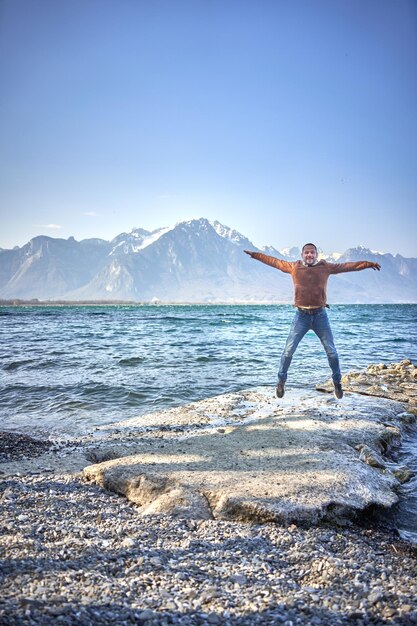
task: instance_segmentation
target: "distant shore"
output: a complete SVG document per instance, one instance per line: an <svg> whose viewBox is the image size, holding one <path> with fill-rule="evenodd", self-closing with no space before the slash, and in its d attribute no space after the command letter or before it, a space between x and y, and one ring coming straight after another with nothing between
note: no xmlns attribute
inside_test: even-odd
<svg viewBox="0 0 417 626"><path fill-rule="evenodd" d="M82 300L78 301L56 300L46 300L32 299L28 300L20 299L11 299L7 300L0 300L0 306L75 306L73 305L80 306L113 305L131 305L152 304L150 303L120 300Z"/></svg>
<svg viewBox="0 0 417 626"><path fill-rule="evenodd" d="M154 300L150 301L118 300L59 300L19 299L15 298L4 300L0 299L0 307L40 306L43 307L49 306L54 307L59 306L63 307L80 306L182 306L271 306L293 305L292 301L200 301L196 302L188 301L166 301ZM373 302L365 304L368 306L387 306L410 305L417 304L417 302ZM335 303L329 304L329 307L336 306L364 306L365 303Z"/></svg>

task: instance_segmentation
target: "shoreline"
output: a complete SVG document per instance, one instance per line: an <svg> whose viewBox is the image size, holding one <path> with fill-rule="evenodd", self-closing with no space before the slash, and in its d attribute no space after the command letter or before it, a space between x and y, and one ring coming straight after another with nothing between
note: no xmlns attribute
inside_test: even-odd
<svg viewBox="0 0 417 626"><path fill-rule="evenodd" d="M355 518L371 508L390 509L398 499L396 493L401 485L412 479L416 474L393 459L391 452L417 418L415 381L417 369L409 360L390 366L368 366L366 374L353 372L344 377L345 399L336 403L328 393L290 391L282 401L276 403L268 386L226 394L98 427L89 435L47 441L10 431L0 432L0 478L25 475L60 474L82 474L89 480L125 496L139 506L141 514L163 513L190 518L213 518L255 522L306 522L311 524ZM386 386L394 371L401 384ZM319 391L332 390L331 382L316 386ZM141 476L142 486L138 489L136 476Z"/></svg>
<svg viewBox="0 0 417 626"><path fill-rule="evenodd" d="M27 446L30 439L24 435L14 435L16 446L11 458L0 460L0 476L79 473L107 489L121 493L138 504L142 515L163 512L185 517L231 519L238 521L318 522L350 518L372 506L391 507L398 499L395 492L399 485L394 468L389 469L383 457L400 438L402 426L396 416L403 410L400 403L385 399L347 395L342 404L328 394L293 392L278 404L272 397L271 388L262 388L222 395L97 428L91 435L55 442L30 441L39 454L26 457L19 454L19 445ZM136 485L136 475L143 476L143 486L132 491L130 485ZM148 492L148 481L159 483ZM379 418L368 418L371 413L379 413Z"/></svg>
<svg viewBox="0 0 417 626"><path fill-rule="evenodd" d="M319 414L309 415L319 406L326 432L320 434L319 442L333 430L349 445L342 450L354 460L362 451L351 446L358 437L372 448L380 434L390 433L380 451L385 463L391 446L398 438L397 425L381 416L358 428L363 416L352 420L351 407L393 407L390 415L398 415L397 405L404 409L398 428L415 419L411 407L391 400L346 393L344 405L321 393L316 400L286 397L287 407L268 400L269 388L266 399L260 390L226 395L193 404L98 428L93 435L65 442L33 440L10 431L0 441L7 441L8 463L0 463L0 498L2 506L0 549L4 578L0 588L0 622L9 626L102 624L189 625L251 626L269 624L328 626L351 624L356 626L417 624L417 547L400 539L395 532L372 518L368 509L354 520L341 516L311 524L307 520L260 523L231 519L204 519L155 511L143 516L145 504L133 501L88 479L90 472L106 470L140 452L143 461L146 445L154 447L152 472L179 440L183 446L194 437L221 437L225 443L233 433L250 432L252 448L270 418L265 411L273 409L274 432L281 434L274 442L283 444L286 430L299 446L298 424L310 440ZM362 461L365 470L376 477L394 469L373 467ZM405 361L396 372L409 372L411 365ZM371 390L375 391L372 369L367 380ZM364 384L364 380L350 380L351 387ZM31 457L21 454L30 447Z"/></svg>

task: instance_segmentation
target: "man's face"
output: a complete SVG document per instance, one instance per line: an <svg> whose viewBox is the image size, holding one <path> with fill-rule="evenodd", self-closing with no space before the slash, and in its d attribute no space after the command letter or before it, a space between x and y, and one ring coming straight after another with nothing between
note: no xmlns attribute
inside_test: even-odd
<svg viewBox="0 0 417 626"><path fill-rule="evenodd" d="M317 258L317 252L314 246L305 246L302 252L302 257L303 261L309 265L313 265Z"/></svg>

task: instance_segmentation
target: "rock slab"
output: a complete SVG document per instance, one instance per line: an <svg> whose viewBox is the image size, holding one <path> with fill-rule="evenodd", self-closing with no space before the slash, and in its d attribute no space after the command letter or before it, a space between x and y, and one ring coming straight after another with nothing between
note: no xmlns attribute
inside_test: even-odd
<svg viewBox="0 0 417 626"><path fill-rule="evenodd" d="M289 389L284 399L276 401L270 388L260 388L210 399L115 425L115 433L112 439L112 457L118 436L126 444L126 436L137 443L132 454L85 467L83 476L107 489L124 495L138 506L141 515L166 514L184 518L233 520L245 522L281 522L301 521L312 523L349 517L371 505L390 507L397 501L398 480L382 463L370 464L361 452L364 448L377 459L399 432L394 419L404 409L400 403L385 399L350 395L341 402L313 391L305 393Z"/></svg>
<svg viewBox="0 0 417 626"><path fill-rule="evenodd" d="M346 375L342 377L342 384L345 391L372 396L387 398L408 404L409 407L413 409L417 408L417 368L408 358L398 363L386 364L371 364L362 372L350 372ZM315 386L317 390L331 392L333 391L333 385L331 380L327 380L324 384Z"/></svg>

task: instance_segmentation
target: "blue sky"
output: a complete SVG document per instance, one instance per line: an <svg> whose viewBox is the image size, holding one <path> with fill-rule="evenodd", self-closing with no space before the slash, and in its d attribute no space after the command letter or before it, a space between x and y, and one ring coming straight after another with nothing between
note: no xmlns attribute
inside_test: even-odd
<svg viewBox="0 0 417 626"><path fill-rule="evenodd" d="M136 226L151 229L196 217L215 219L242 232L258 245L291 246L314 240L327 253L358 245L417 257L417 1L405 0L0 0L0 248L23 244L38 234L81 239L94 236L109 239Z"/></svg>

